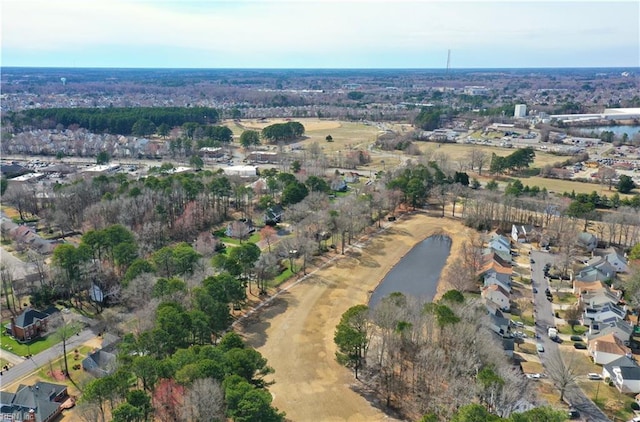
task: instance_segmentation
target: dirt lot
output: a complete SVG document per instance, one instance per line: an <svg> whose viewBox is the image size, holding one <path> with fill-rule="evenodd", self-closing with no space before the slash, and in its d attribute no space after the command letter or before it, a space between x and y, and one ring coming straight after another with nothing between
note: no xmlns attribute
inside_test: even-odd
<svg viewBox="0 0 640 422"><path fill-rule="evenodd" d="M430 217L420 214L414 214L396 223L332 265L318 271L309 278L282 295L260 314L245 324L243 332L250 344L261 352L275 370L273 378L275 384L269 388L274 397L274 405L287 413L287 417L295 421L374 421L393 420L353 389L360 386L349 369L339 366L335 360L334 331L342 313L351 306L367 302L369 294L393 266L418 242L435 233L448 234L453 240L452 251L448 263L458 253L461 240L465 238L467 230L455 220ZM447 289L441 285L438 293Z"/></svg>

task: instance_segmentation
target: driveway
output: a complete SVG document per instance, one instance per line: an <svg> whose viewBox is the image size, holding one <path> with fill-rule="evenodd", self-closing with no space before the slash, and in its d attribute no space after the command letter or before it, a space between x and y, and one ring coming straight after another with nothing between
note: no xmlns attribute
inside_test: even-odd
<svg viewBox="0 0 640 422"><path fill-rule="evenodd" d="M532 251L530 257L536 262L531 264L532 282L532 287L537 288L537 293L533 294L536 319L536 333L540 338L536 340L544 346L545 352L539 354L541 362L546 369L549 356L560 352L558 344L554 342L547 336L547 327L557 325L553 311L551 302L546 298L545 290L549 285L548 281L544 276L543 268L546 263L553 264L555 256L549 253L536 251ZM584 393L580 388L576 386L565 392L565 400L570 403L580 412L581 420L597 422L610 420Z"/></svg>

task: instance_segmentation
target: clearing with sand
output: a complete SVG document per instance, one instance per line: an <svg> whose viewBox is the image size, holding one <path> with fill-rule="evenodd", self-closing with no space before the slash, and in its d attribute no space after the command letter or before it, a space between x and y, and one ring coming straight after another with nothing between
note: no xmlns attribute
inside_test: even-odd
<svg viewBox="0 0 640 422"><path fill-rule="evenodd" d="M360 246L356 245L331 265L321 269L277 298L267 307L244 323L243 332L249 344L259 350L275 370L275 374L267 380L276 382L269 388L274 397L274 405L287 414L287 418L296 421L373 421L394 420L355 391L363 386L354 377L353 372L337 363L335 357L336 348L333 340L335 328L343 312L357 304L366 304L370 294L394 265L419 242L434 234L448 235L453 241L447 267L460 252L460 245L472 231L454 219L430 217L422 213L414 213L403 218L370 238ZM441 282L438 287L438 296L448 289Z"/></svg>

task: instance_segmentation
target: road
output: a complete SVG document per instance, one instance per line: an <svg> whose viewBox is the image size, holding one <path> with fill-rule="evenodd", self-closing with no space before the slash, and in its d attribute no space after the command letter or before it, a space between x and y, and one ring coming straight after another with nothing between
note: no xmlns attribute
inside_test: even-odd
<svg viewBox="0 0 640 422"><path fill-rule="evenodd" d="M63 355L63 347L61 342L46 350L14 366L8 371L4 371L0 377L0 387L4 390L12 384L30 375L39 368ZM71 351L79 346L95 337L95 333L89 328L88 328L71 337L67 342L67 352Z"/></svg>
<svg viewBox="0 0 640 422"><path fill-rule="evenodd" d="M549 326L557 326L556 319L554 315L551 302L546 298L545 289L550 286L544 275L544 265L548 263L553 264L554 260L554 255L544 252L536 251L532 251L530 257L535 262L531 264L532 282L532 287L537 288L537 293L533 294L536 318L536 334L540 337L536 341L542 344L545 351L539 354L541 362L547 371L548 359L555 354L559 354L560 352L558 344L551 340L546 333ZM592 422L611 421L584 393L579 387L575 386L565 392L565 400L576 408L580 413L581 420Z"/></svg>

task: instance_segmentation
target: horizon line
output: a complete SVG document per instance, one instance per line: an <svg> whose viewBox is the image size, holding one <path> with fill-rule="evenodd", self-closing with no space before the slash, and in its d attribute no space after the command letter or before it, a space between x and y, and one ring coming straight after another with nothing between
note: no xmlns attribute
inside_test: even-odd
<svg viewBox="0 0 640 422"><path fill-rule="evenodd" d="M0 69L9 68L48 69L108 69L112 70L116 69L129 70L440 70L452 72L463 70L495 70L543 69L640 69L640 65L630 66L557 66L553 67L545 66L501 67L460 67L456 68L436 67L333 67L169 67L163 66L159 67L147 66L144 67L140 66L131 67L121 66L50 66L44 65L40 66L26 65L1 65Z"/></svg>

